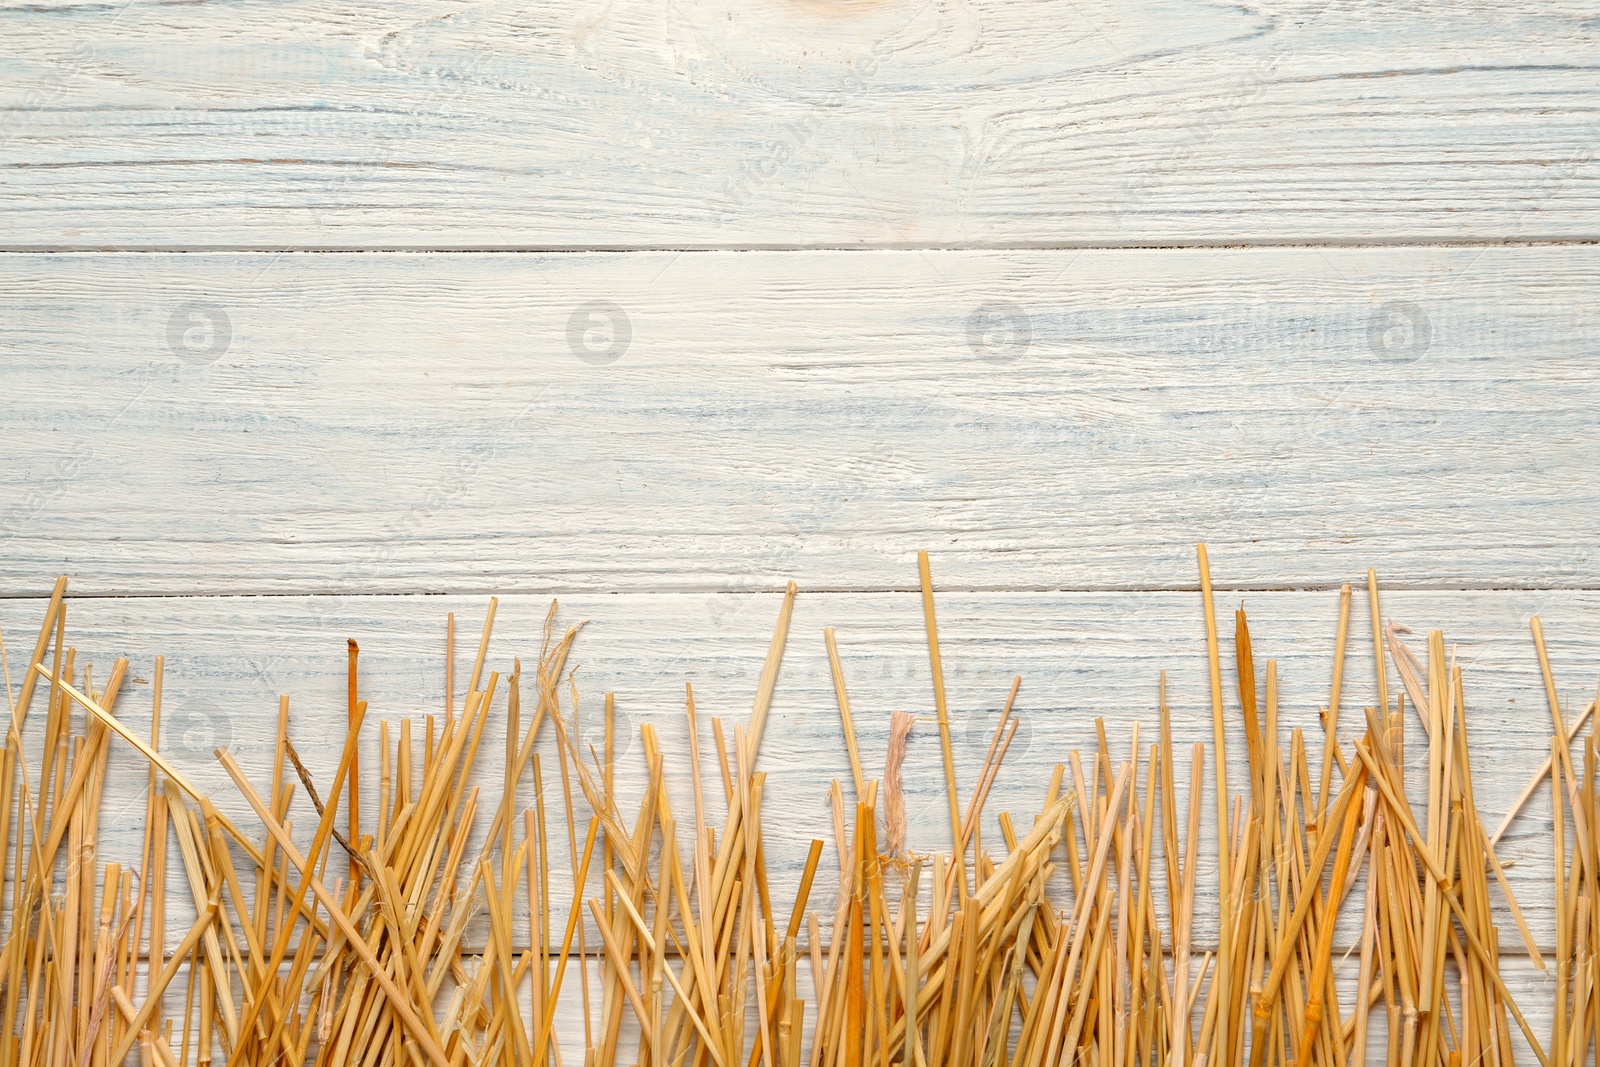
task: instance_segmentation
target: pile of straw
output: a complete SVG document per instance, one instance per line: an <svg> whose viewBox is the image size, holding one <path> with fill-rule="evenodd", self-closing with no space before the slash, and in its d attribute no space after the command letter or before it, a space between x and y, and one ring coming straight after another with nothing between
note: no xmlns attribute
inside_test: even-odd
<svg viewBox="0 0 1600 1067"><path fill-rule="evenodd" d="M947 854L905 854L901 767L911 718L895 719L883 781L864 775L837 645L826 634L855 800L835 781L831 794L838 870L822 871L823 840L813 842L795 900L772 900L762 842L764 776L758 758L796 594L786 594L748 722L704 734L687 691L690 768L667 767L653 726L640 728L647 784L636 811L621 808L611 699L603 747L578 741L568 659L577 632L548 629L533 678L484 670L495 605L491 602L461 712L379 725L377 809L359 754L367 721L354 642L348 648L348 725L336 773L316 782L291 743L288 697L281 700L272 764L242 768L226 750L216 754L258 822L239 827L160 754L161 660L156 661L154 727L142 737L113 714L128 663L119 659L98 687L67 641L65 581L58 583L19 686L6 674L12 712L3 761L6 940L0 954L1 1066L107 1067L137 1054L142 1064L635 1064L731 1067L1286 1065L1512 1063L1516 1030L1544 1067L1583 1063L1600 1024L1600 834L1595 735L1561 710L1537 619L1532 627L1552 718L1551 756L1493 832L1475 807L1462 676L1437 632L1420 662L1381 624L1375 579L1367 577L1379 700L1352 724L1339 706L1353 593L1341 590L1331 690L1320 739L1279 728L1276 668L1257 669L1244 611L1234 620L1235 693L1227 689L1204 546L1200 552L1215 745L1177 752L1163 690L1157 735L1119 763L1102 724L1097 749L1067 754L1026 819L1000 813L1001 849L978 834L985 801L1017 728L1008 700L977 783L964 797L957 787L927 556L920 575L953 849ZM1499 976L1500 927L1545 968L1494 848L1529 796L1550 788L1557 867L1553 1026L1536 1034ZM141 860L127 868L95 858L109 748L125 743L149 762ZM500 796L471 787L490 715L506 717ZM1333 936L1340 912L1361 915L1355 987L1335 985ZM1222 917L1214 944L1194 943L1195 901L1202 870L1216 881ZM1427 797L1413 807L1404 775L1407 717L1421 721ZM807 907L816 878L837 879L837 908L821 918ZM674 774L693 779L694 812L673 812L665 783ZM46 716L42 746L25 752L22 729L38 694ZM559 1044L558 1004L580 995L583 1027ZM1208 792L1225 845L1206 855L1199 829ZM198 918L184 930L167 928L169 895L189 897ZM722 790L724 824L708 825L705 791ZM1229 793L1229 759L1248 765L1248 790ZM1229 752L1224 735L1242 717L1247 750ZM558 767L542 766L534 743L554 737ZM552 877L552 855L566 851L575 878ZM517 784L532 779L536 804L517 811ZM468 930L487 926L481 950L466 951ZM709 739L710 781L695 773ZM1379 1009L1387 1044L1368 1037Z"/></svg>

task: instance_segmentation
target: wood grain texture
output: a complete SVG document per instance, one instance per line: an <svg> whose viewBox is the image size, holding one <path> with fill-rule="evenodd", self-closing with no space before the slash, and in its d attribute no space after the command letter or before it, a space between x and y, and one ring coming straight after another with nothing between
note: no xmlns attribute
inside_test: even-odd
<svg viewBox="0 0 1600 1067"><path fill-rule="evenodd" d="M1027 818L1055 764L1105 721L1122 757L1135 722L1152 738L1158 672L1167 669L1178 744L1211 740L1193 542L1210 542L1222 609L1246 602L1261 663L1279 664L1286 724L1315 733L1331 667L1337 584L1376 566L1389 580L1385 613L1419 631L1442 625L1465 666L1479 804L1495 818L1537 765L1549 725L1526 618L1543 616L1562 698L1581 707L1600 676L1600 559L1588 528L1600 502L1595 248L1497 246L1600 239L1600 0L1566 3L1109 0L896 4L815 0L349 6L139 1L0 5L0 250L0 278L0 624L14 653L37 623L50 578L72 574L71 628L83 659L134 658L120 713L146 725L153 655L167 654L167 754L242 824L255 825L209 754L219 744L264 767L278 692L291 693L295 736L315 774L331 772L343 710L343 638L357 637L375 717L442 709L443 614L456 610L467 649L490 592L505 592L490 668L533 659L550 593L565 623L591 619L574 655L587 739L596 740L600 693L615 690L625 733L658 727L677 809L690 810L681 686L694 682L702 714L744 720L784 581L803 584L763 756L774 900L789 900L810 837L831 838L823 792L848 773L819 629L837 626L868 771L881 763L889 710L930 713L913 553L933 549L939 599L961 784L970 785L1012 675L1022 674L1022 730L988 808ZM1554 944L1546 792L1502 842L1512 884L1542 947ZM941 847L942 775L932 730L912 736L907 772L912 847ZM1552 991L1505 924L1503 974L1541 1035L1551 1028ZM143 765L116 748L105 826L142 811ZM1345 713L1373 700L1366 615L1355 613ZM496 793L504 718L491 715L479 778ZM558 1032L570 1062L582 1044L581 1000L569 991ZM1199 942L1215 939L1215 871L1203 868ZM640 794L640 752L630 740L622 793ZM138 841L108 833L104 858L130 858ZM546 250L539 254L397 254L441 249ZM812 906L831 912L832 878L822 878Z"/></svg>
<svg viewBox="0 0 1600 1067"><path fill-rule="evenodd" d="M1600 94L1600 8L1595 2L1332 3L1314 0L1239 5L1197 0L863 3L840 0L695 0L680 4L439 4L410 0L355 12L330 0L179 5L140 0L120 5L10 3L0 8L0 242L13 249L238 248L955 247L1596 238L1600 187L1594 161Z"/></svg>
<svg viewBox="0 0 1600 1067"><path fill-rule="evenodd" d="M1541 974L1526 957L1503 957L1499 974L1542 1043L1548 1045L1553 1019L1553 977ZM579 963L574 959L560 986L553 1030L559 1046L561 1064L581 1063L585 1044L582 982ZM796 993L806 1004L802 1062L810 1055L811 1025L815 1018L815 985L803 935L796 971ZM1355 996L1358 956L1335 962L1333 970L1346 1016ZM623 1005L624 1017L616 1061L630 1064L640 1042L639 1028L629 1007ZM1387 1039L1387 1020L1381 1000L1372 1013L1369 1034L1370 1062L1381 1062ZM181 967L163 1002L168 1016L181 1022L188 967ZM587 977L588 990L596 1011L603 998L600 970L590 961ZM1513 1026L1512 1041L1517 1063L1537 1062L1522 1033ZM1456 995L1453 967L1446 978L1453 1004ZM527 992L517 1000L526 1020ZM468 973L475 972L477 960L463 961ZM747 1016L746 1033L754 1032L756 1020ZM1198 1013L1192 1024L1197 1031L1201 1023ZM445 990L453 990L453 983L446 979ZM316 1039L313 1035L311 1048L316 1049ZM747 1011L756 1011L752 1002Z"/></svg>
<svg viewBox="0 0 1600 1067"><path fill-rule="evenodd" d="M1527 958L1504 957L1498 973L1547 1051L1554 1019L1553 1002L1554 981L1548 974L1540 973ZM580 1061L584 1035L581 995L576 976L570 972L565 980L555 1028L563 1050L563 1062ZM1332 965L1343 1015L1348 1016L1355 999L1359 956L1353 955ZM1381 999L1371 1014L1368 1037L1369 1063L1383 1063L1388 1031L1386 1014ZM810 1055L810 1023L815 1019L813 978L809 961L802 958L797 968L797 994L807 1001L804 1053ZM1538 1062L1522 1033L1513 1022L1511 1041L1517 1064ZM623 1049L631 1052L639 1043L639 1031L630 1013L623 1028ZM1447 983L1452 1005L1457 1004L1453 965ZM590 977L591 994L598 1001L599 982L593 970ZM1198 1009L1191 1025L1198 1033L1202 1022ZM619 1062L633 1062L622 1058L619 1051ZM752 1021L747 1032L755 1027Z"/></svg>
<svg viewBox="0 0 1600 1067"><path fill-rule="evenodd" d="M1527 958L1503 957L1499 974L1543 1046L1548 1050L1553 1022L1553 978L1538 971ZM581 995L575 975L570 972L565 981L556 1025L565 1063L580 1061L584 1035ZM1355 999L1359 956L1334 962L1333 971L1339 992L1341 1011L1347 1018ZM1382 1063L1388 1034L1386 1014L1381 999L1372 1012L1368 1036L1369 1062ZM813 979L809 960L802 959L797 967L797 994L807 1002L804 1051L810 1055L810 1022L815 1019ZM1537 1063L1532 1050L1513 1021L1511 1041L1517 1063ZM638 1028L630 1014L623 1029L626 1050L636 1049L639 1039ZM1448 984L1452 1005L1456 1004L1456 990L1452 965ZM592 970L590 978L591 995L598 1001L599 981ZM1201 1027L1200 1011L1191 1023L1196 1033ZM619 1062L632 1062L619 1055Z"/></svg>
<svg viewBox="0 0 1600 1067"><path fill-rule="evenodd" d="M1600 587L1600 559L1584 517L1600 509L1599 325L1590 306L1600 267L1593 249L1455 249L461 255L14 255L0 257L0 538L0 594L39 594L64 570L82 594L745 591L908 588L916 549L935 549L944 587L975 589L1194 588L1193 542L1213 544L1220 587L1261 588L1333 585L1376 565L1405 587Z"/></svg>
<svg viewBox="0 0 1600 1067"><path fill-rule="evenodd" d="M242 826L255 822L210 753L228 746L246 769L269 767L278 692L291 693L292 734L313 773L326 782L337 761L344 723L344 638L358 640L370 721L442 710L444 613L457 611L464 682L486 603L477 597L344 597L92 598L72 601L67 621L81 659L107 667L117 653L134 661L118 712L141 731L149 721L148 681L155 653L167 655L163 752ZM939 620L952 713L958 785L970 790L1013 675L1024 678L1017 709L1024 723L989 801L983 839L997 849L1000 810L1023 822L1038 809L1053 764L1094 745L1096 716L1104 716L1116 759L1127 758L1134 723L1142 724L1142 746L1155 739L1159 671L1167 670L1176 745L1210 742L1209 695L1200 599L1195 593L1099 594L948 594L939 596ZM835 626L868 773L880 773L892 709L931 717L931 690L919 598L913 594L801 594L759 761L768 774L763 824L774 900L788 907L811 838L829 839L823 869L837 869L825 794L831 780L851 781L820 629ZM722 715L729 728L747 718L780 598L766 595L634 595L562 598L561 623L589 622L574 650L582 735L599 746L601 693L616 691L619 724L630 739L618 778L624 812L643 794L643 761L636 730L652 722L659 733L678 823L693 826L682 686L693 682L704 731L702 758L715 825L722 817L708 717ZM1388 592L1384 614L1419 631L1442 626L1464 669L1479 809L1495 824L1546 753L1549 719L1527 619L1542 616L1562 697L1575 709L1591 699L1600 670L1600 593L1502 592ZM1317 707L1327 702L1338 592L1255 593L1246 597L1258 665L1278 662L1283 729L1305 728L1313 751L1320 751ZM1553 945L1548 796L1537 797L1500 845L1514 890L1541 945ZM910 848L948 848L940 749L930 726L913 733L905 771ZM502 598L487 669L509 671L513 655L532 667L548 602L543 597ZM1375 701L1369 629L1359 611L1351 627L1342 734L1348 744L1362 705ZM137 754L116 745L102 826L122 825L119 813L142 813L145 772ZM479 762L479 780L491 795L499 795L504 724L502 696L489 718ZM43 601L0 600L0 623L12 648L39 624ZM1214 937L1216 871L1202 862L1196 941ZM1416 720L1408 754L1417 805L1426 776ZM832 915L833 877L818 879L811 905L823 916ZM540 750L548 788L557 788L556 754L547 731ZM108 839L103 859L127 858L141 839ZM557 886L571 877L564 847L551 850ZM168 929L183 931L186 902L173 899ZM1234 756L1244 750L1243 724L1232 710ZM302 803L296 829L308 837L315 814ZM1339 937L1352 945L1359 933L1353 908ZM1233 759L1229 787L1244 788L1243 759ZM27 733L34 747L44 719L36 708ZM1508 954L1519 944L1509 922L1500 933ZM1187 760L1180 766L1180 794L1187 797ZM369 744L362 765L376 768L376 750ZM530 777L519 800L533 801ZM1064 878L1056 898L1070 899Z"/></svg>
<svg viewBox="0 0 1600 1067"><path fill-rule="evenodd" d="M1499 974L1543 1046L1548 1047L1553 1021L1553 978L1536 970L1527 958L1504 957ZM584 1036L580 979L575 970L570 970L563 983L555 1028L565 1063L581 1062ZM809 959L802 958L797 965L796 994L807 1003L803 1054L810 1055L810 1024L815 1018L815 986ZM1347 1017L1355 1000L1358 960L1354 955L1345 960L1336 961L1333 968L1343 1014ZM1387 1040L1387 1019L1381 999L1372 1014L1368 1038L1369 1062L1382 1063ZM639 1045L639 1031L630 1010L627 1012L617 1062L632 1063L629 1057ZM1517 1063L1537 1063L1524 1035L1512 1024L1512 1044ZM596 968L589 972L590 995L598 1005L602 990ZM1455 1005L1456 991L1452 966L1448 982L1450 998ZM1201 1018L1198 1010L1192 1024L1196 1033L1200 1030ZM755 1030L754 1018L748 1019L746 1033ZM1020 1023L1014 1021L1013 1039Z"/></svg>

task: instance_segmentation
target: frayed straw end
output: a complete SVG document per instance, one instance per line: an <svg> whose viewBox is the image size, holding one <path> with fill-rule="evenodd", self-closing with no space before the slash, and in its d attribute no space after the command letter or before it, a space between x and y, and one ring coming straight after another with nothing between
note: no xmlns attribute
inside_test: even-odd
<svg viewBox="0 0 1600 1067"><path fill-rule="evenodd" d="M887 844L890 856L900 856L905 844L906 822L901 770L906 753L907 741L916 721L914 716L895 710L890 717L890 736L887 750L884 779L885 787L885 813L887 824Z"/></svg>

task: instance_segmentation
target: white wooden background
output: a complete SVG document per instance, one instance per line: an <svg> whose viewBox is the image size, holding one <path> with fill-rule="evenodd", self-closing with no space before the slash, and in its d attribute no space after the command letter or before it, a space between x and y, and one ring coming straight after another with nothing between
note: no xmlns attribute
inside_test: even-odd
<svg viewBox="0 0 1600 1067"><path fill-rule="evenodd" d="M1419 630L1443 626L1465 665L1481 804L1496 817L1540 760L1548 722L1526 619L1544 617L1562 698L1581 707L1600 679L1600 318L1600 0L1223 4L1199 0L683 0L671 4L409 0L362 9L320 0L113 3L0 3L0 624L14 651L37 624L55 575L72 578L71 626L84 659L133 658L123 714L147 717L152 657L167 655L169 755L246 821L208 752L223 743L257 766L270 745L276 694L291 693L295 735L314 768L331 768L330 723L342 720L343 638L358 638L374 714L393 718L442 708L443 616L455 610L468 647L491 593L504 594L490 666L532 657L551 596L565 622L591 621L574 654L587 715L614 689L624 723L657 722L687 805L681 685L693 680L706 713L744 717L786 580L802 587L764 755L775 894L786 897L844 755L819 630L837 626L867 762L880 763L889 710L930 710L914 553L932 551L958 733L957 776L969 784L1011 675L1021 672L1024 730L989 807L1028 812L1050 770L1104 715L1122 747L1135 720L1153 727L1157 672L1168 670L1179 742L1210 739L1194 541L1210 543L1221 608L1246 604L1262 661L1280 661L1285 724L1312 727L1329 678L1338 584L1380 570L1388 615ZM1540 943L1553 943L1542 799L1501 850ZM929 731L911 745L912 810L937 803L943 779ZM1371 701L1370 631L1356 611L1345 706ZM1506 963L1528 1011L1543 1019L1548 989L1527 962ZM111 805L138 804L137 760L121 751ZM913 821L913 844L939 845L938 820Z"/></svg>

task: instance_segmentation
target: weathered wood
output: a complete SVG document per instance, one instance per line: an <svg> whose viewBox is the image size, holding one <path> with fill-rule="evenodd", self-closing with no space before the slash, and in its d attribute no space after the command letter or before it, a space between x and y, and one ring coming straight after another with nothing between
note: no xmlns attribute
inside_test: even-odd
<svg viewBox="0 0 1600 1067"><path fill-rule="evenodd" d="M326 0L174 6L143 0L123 5L8 5L0 15L1 243L12 248L499 248L1074 245L1596 237L1594 152L1600 73L1592 62L1600 13L1593 3L1405 2L1354 8L1312 0L1253 7L1186 0L916 4L718 0L597 8L569 0L520 8L446 10L414 0L354 11Z"/></svg>
<svg viewBox="0 0 1600 1067"><path fill-rule="evenodd" d="M941 587L976 589L1194 588L1193 542L1213 544L1219 588L1336 584L1374 564L1410 587L1600 587L1600 559L1582 516L1600 512L1600 385L1592 372L1600 335L1589 305L1600 276L1593 250L1509 248L1001 253L744 253L518 256L17 255L0 257L0 454L0 594L40 593L64 570L82 593L778 590L792 576L807 588L866 590L913 587L915 550L933 548ZM623 308L632 334L625 346L579 310L598 300ZM1030 344L982 309L997 300L1016 312Z"/></svg>
<svg viewBox="0 0 1600 1067"><path fill-rule="evenodd" d="M442 711L444 615L453 609L464 634L476 632L487 604L477 597L210 597L73 600L68 614L80 661L106 665L119 652L134 661L118 710L137 729L149 720L148 666L157 652L167 655L162 752L243 827L257 825L210 752L224 745L258 778L269 766L278 692L291 693L291 733L314 775L329 779L343 734L345 637L358 640L373 744L377 719ZM1009 810L1021 825L1037 811L1053 764L1095 744L1094 716L1104 716L1118 759L1126 756L1133 723L1142 724L1141 746L1155 740L1158 671L1167 670L1175 742L1184 753L1177 780L1185 798L1189 745L1210 740L1205 645L1197 593L941 594L939 619L960 789L971 789L1013 675L1024 677L1016 708L1024 723L990 798L983 840L998 850L997 813ZM821 628L835 626L866 770L880 775L891 709L931 717L931 689L917 594L801 594L760 757L767 779L763 825L774 901L789 901L812 836L830 839L822 870L837 870L824 791L835 777L853 793ZM682 686L692 680L701 719L707 805L720 825L722 806L708 719L720 714L730 728L747 717L780 597L719 595L575 596L560 601L562 624L589 621L574 650L584 738L601 746L601 693L616 691L619 726L628 739L617 781L629 819L644 785L638 726L656 724L674 806L691 812ZM1591 699L1600 669L1600 592L1388 592L1384 614L1419 631L1442 626L1464 669L1478 803L1495 823L1546 754L1549 717L1526 618L1542 615L1559 691L1574 709ZM1278 660L1283 729L1305 728L1316 751L1317 707L1327 700L1337 608L1337 591L1245 595L1258 668ZM1540 943L1553 944L1548 791L1533 801L1499 847L1520 902ZM905 769L910 848L947 848L942 766L935 732L926 725L911 737ZM114 746L102 825L103 860L137 854L139 834L115 837L119 812L143 812L144 765L129 748ZM548 600L514 595L500 600L488 669L509 671L512 656L534 661ZM1362 706L1375 700L1368 625L1358 612L1351 626L1341 734L1348 745ZM499 704L486 729L477 781L498 796L505 720ZM7 642L37 626L43 600L0 600ZM1195 944L1215 936L1215 872L1203 864ZM169 903L168 931L186 930L192 906L179 892ZM821 916L831 914L834 878L819 878L810 900ZM547 790L560 787L549 733L541 744ZM307 837L315 816L302 800L291 818ZM1355 943L1359 916L1349 908L1339 944ZM570 872L563 838L551 852L553 870ZM476 641L458 643L462 685ZM1500 934L1508 954L1520 945L1508 919ZM1241 752L1244 735L1232 697L1227 704ZM44 716L35 713L27 734L36 747ZM1241 759L1232 765L1231 789L1244 788ZM532 802L531 777L522 782L521 804ZM1420 726L1412 719L1412 750L1420 744ZM363 763L378 763L370 744Z"/></svg>
<svg viewBox="0 0 1600 1067"><path fill-rule="evenodd" d="M374 718L442 710L442 616L457 611L466 649L489 592L506 592L490 669L534 658L548 594L562 594L562 622L593 619L573 658L591 741L605 690L616 690L625 736L658 725L675 806L689 810L681 684L694 681L702 718L746 716L783 581L840 592L802 595L762 757L774 901L788 901L810 836L831 836L822 791L849 776L819 629L836 626L869 776L879 771L890 709L929 714L929 679L915 594L914 551L936 552L940 616L960 784L969 788L1013 672L1024 725L989 804L988 845L999 810L1028 818L1055 761L1093 741L1096 714L1124 748L1135 721L1154 739L1156 672L1168 669L1177 744L1210 740L1198 598L1191 544L1210 541L1218 586L1249 608L1258 664L1278 659L1285 726L1312 730L1328 687L1337 585L1376 565L1389 584L1385 613L1422 631L1441 625L1464 665L1480 806L1497 817L1541 760L1549 722L1525 618L1544 616L1561 697L1580 708L1600 671L1600 562L1584 520L1600 506L1595 255L1590 247L1481 247L1598 238L1599 7L1409 1L1347 9L1318 0L1251 8L1178 0L892 6L817 0L443 10L409 0L358 12L323 1L129 3L0 9L0 250L549 250L526 255L0 255L0 619L15 660L57 572L74 576L71 628L83 661L135 660L119 713L147 726L151 659L168 655L164 751L241 825L256 825L209 753L224 744L254 773L267 765L277 692L293 695L292 730L314 773L327 776L343 720L343 638L358 637ZM1539 943L1553 944L1547 789L1500 846ZM134 859L145 777L137 756L115 744L99 859ZM905 771L912 847L942 846L942 761L927 729L913 736ZM1550 988L1505 920L1503 973L1541 1036L1551 1027ZM1345 740L1373 695L1366 615L1356 612L1345 679ZM581 1001L570 988L557 1027L567 1063L581 1050ZM503 703L490 720L479 780L498 793ZM1197 946L1215 942L1215 871L1203 869ZM173 853L168 930L175 941L192 916ZM630 739L622 792L638 798L641 752ZM823 876L811 903L830 914L834 879ZM1353 907L1337 933L1341 953L1357 938ZM707 730L708 800L722 812ZM1175 245L1323 245L1178 251Z"/></svg>
<svg viewBox="0 0 1600 1067"><path fill-rule="evenodd" d="M1527 957L1508 953L1501 960L1500 975L1537 1035L1547 1045L1553 1018L1550 975L1538 972ZM554 1028L563 1064L581 1063L585 1035L580 965L573 959L560 988ZM815 1018L815 990L807 942L801 941L796 977L796 993L807 1003L804 1032L804 1049L809 1056L812 1023ZM1334 961L1334 970L1343 1010L1348 1014L1354 1001L1357 963L1354 956ZM1370 1016L1369 1062L1381 1062L1387 1038L1387 1022L1381 999ZM176 980L169 987L163 1002L167 1017L182 1021L188 968L181 967ZM639 1028L630 1008L625 1005L618 1061L629 1064L639 1042ZM591 962L587 973L591 1002L597 1016L603 996L600 969ZM1511 1038L1518 1064L1536 1062L1521 1032L1513 1026ZM140 967L134 1003L142 1003L144 968ZM1454 965L1447 970L1452 1004L1456 1003ZM527 1019L526 979L517 1005ZM755 1027L753 999L747 1006L747 1028ZM476 970L477 959L462 961L469 974ZM447 979L445 983L446 997L455 985ZM682 966L681 961L673 960L674 969ZM1191 970L1198 972L1198 961Z"/></svg>
<svg viewBox="0 0 1600 1067"><path fill-rule="evenodd" d="M1503 956L1499 974L1542 1043L1547 1046L1554 1015L1549 977L1537 971L1526 957ZM581 1061L583 1036L581 992L575 978L569 975L564 985L557 1027L565 1062ZM1387 1019L1381 999L1372 1013L1368 1037L1369 1063L1383 1063L1387 1039ZM1343 1011L1348 1015L1355 998L1357 962L1355 956L1333 963ZM802 958L797 969L797 990L807 1002L805 1049L809 1056L811 1023L814 1019L814 996L810 960ZM1511 1040L1517 1064L1536 1064L1536 1060L1522 1033L1512 1024ZM630 1015L624 1029L627 1050L637 1047L639 1029ZM1453 1008L1457 1004L1453 963L1449 969L1450 995ZM598 1003L599 982L591 976L591 991ZM1199 1030L1198 1011L1193 1026Z"/></svg>

